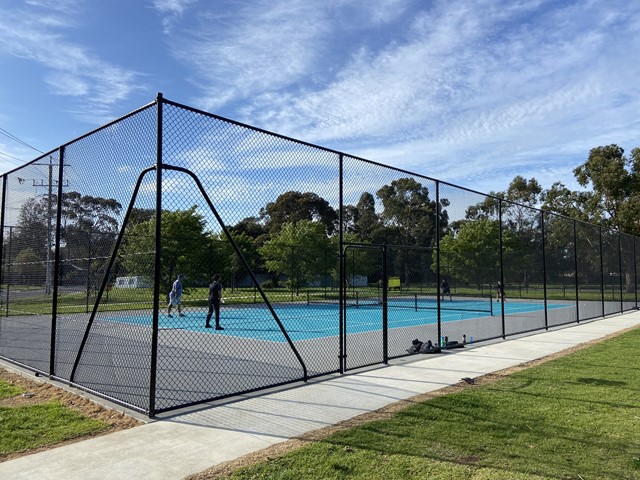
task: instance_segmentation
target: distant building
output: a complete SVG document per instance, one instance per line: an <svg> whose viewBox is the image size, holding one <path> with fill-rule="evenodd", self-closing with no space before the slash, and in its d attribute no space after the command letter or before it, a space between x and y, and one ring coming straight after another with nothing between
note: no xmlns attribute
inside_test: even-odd
<svg viewBox="0 0 640 480"><path fill-rule="evenodd" d="M142 276L127 276L125 277L117 277L114 285L116 289L117 288L148 288L152 286L146 277Z"/></svg>

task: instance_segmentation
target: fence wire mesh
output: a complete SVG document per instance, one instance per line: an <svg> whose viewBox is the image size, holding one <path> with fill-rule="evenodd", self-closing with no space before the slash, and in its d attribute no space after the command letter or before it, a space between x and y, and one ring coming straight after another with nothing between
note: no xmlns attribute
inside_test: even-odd
<svg viewBox="0 0 640 480"><path fill-rule="evenodd" d="M449 348L595 318L637 308L638 247L636 238L418 175L274 134L160 98L156 101L2 176L0 295L0 357L70 383L150 415L185 406L370 365L411 354L414 339ZM221 303L216 303L218 284L222 287Z"/></svg>

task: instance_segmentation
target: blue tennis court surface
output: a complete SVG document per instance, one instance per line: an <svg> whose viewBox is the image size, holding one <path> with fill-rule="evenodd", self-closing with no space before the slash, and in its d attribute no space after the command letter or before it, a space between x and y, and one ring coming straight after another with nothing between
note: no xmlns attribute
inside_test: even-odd
<svg viewBox="0 0 640 480"><path fill-rule="evenodd" d="M285 338L267 307L262 305L257 306L229 305L221 308L221 323L224 329L220 331L205 328L206 310L185 312L185 317L174 316L170 318L164 313L160 315L159 326L160 330L182 330L228 336L283 342ZM292 340L308 340L339 335L339 309L337 305L313 305L289 304L273 307ZM382 307L373 305L369 306L350 307L346 309L347 333L355 333L382 330ZM388 329L433 324L437 322L437 309L388 308ZM489 312L442 309L441 314L442 322L462 321L491 316ZM153 317L149 314L142 314L101 316L98 320L147 326L151 326ZM506 302L504 306L506 316L539 312L544 309L544 304L532 303ZM547 304L548 309L567 308L567 304ZM494 304L493 316L501 314L501 304Z"/></svg>

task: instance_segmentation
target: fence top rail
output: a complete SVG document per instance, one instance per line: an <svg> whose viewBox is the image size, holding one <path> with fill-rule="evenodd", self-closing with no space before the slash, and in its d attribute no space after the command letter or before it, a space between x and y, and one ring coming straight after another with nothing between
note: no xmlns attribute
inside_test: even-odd
<svg viewBox="0 0 640 480"><path fill-rule="evenodd" d="M68 146L109 127L137 114L154 106L158 102L154 101L145 105L119 117L101 126L75 138L57 147L52 149L45 153L26 163L0 175L0 178L7 176L11 174L35 163L63 149Z"/></svg>

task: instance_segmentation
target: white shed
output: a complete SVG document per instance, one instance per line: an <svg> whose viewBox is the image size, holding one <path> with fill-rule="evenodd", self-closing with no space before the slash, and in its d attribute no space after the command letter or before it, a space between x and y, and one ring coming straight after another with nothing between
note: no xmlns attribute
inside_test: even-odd
<svg viewBox="0 0 640 480"><path fill-rule="evenodd" d="M117 288L146 288L151 287L151 283L145 277L141 276L127 276L125 277L117 277L114 286Z"/></svg>

